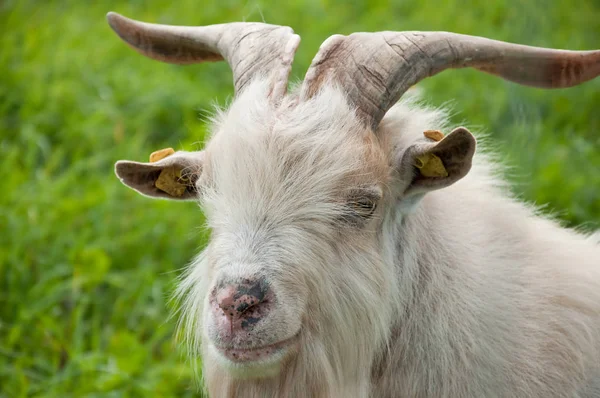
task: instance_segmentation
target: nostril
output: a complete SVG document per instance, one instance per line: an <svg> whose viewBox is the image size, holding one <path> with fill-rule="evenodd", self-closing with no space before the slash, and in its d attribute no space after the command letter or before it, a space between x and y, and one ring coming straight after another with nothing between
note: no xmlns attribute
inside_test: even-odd
<svg viewBox="0 0 600 398"><path fill-rule="evenodd" d="M225 286L216 292L216 302L225 315L232 320L235 320L244 317L248 317L248 322L253 323L257 322L259 318L254 317L259 314L256 312L258 304L265 303L269 289L268 285L264 279L260 278L258 279L245 279L240 283Z"/></svg>
<svg viewBox="0 0 600 398"><path fill-rule="evenodd" d="M232 286L228 286L224 288L217 292L216 299L217 303L220 308L228 315L233 316L233 312L235 305L235 301L234 297L236 292L235 288Z"/></svg>

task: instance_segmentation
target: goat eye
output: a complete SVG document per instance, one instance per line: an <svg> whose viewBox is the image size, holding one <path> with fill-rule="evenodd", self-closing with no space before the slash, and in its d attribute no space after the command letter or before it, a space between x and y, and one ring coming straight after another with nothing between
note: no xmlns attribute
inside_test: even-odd
<svg viewBox="0 0 600 398"><path fill-rule="evenodd" d="M382 191L378 186L360 188L350 191L346 199L345 210L342 217L345 222L356 227L364 226L374 213L378 203L382 197Z"/></svg>
<svg viewBox="0 0 600 398"><path fill-rule="evenodd" d="M376 208L376 203L373 199L364 198L363 199L359 199L349 203L350 206L353 211L357 215L361 217L367 218L371 216L374 212Z"/></svg>

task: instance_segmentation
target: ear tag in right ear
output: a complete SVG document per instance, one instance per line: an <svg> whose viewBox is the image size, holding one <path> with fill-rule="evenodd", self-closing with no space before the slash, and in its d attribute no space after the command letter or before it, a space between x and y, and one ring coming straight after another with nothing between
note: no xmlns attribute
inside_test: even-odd
<svg viewBox="0 0 600 398"><path fill-rule="evenodd" d="M149 158L149 162L152 163L161 160L166 157L171 155L175 152L173 148L166 148L159 150L152 153L151 154Z"/></svg>
<svg viewBox="0 0 600 398"><path fill-rule="evenodd" d="M180 183L179 180L181 177L181 170L178 170L174 167L169 167L162 170L159 176L155 182L155 187L165 192L174 197L181 197L185 192L188 187L184 184Z"/></svg>
<svg viewBox="0 0 600 398"><path fill-rule="evenodd" d="M174 197L180 197L185 193L187 186L179 181L182 180L181 171L177 169L173 166L163 169L155 182L155 187L168 194ZM150 156L150 162L156 162L165 158L176 152L171 148L166 148L153 152Z"/></svg>
<svg viewBox="0 0 600 398"><path fill-rule="evenodd" d="M415 158L415 165L419 170L421 175L425 177L446 177L449 175L441 159L437 156L431 153L427 153L422 155Z"/></svg>

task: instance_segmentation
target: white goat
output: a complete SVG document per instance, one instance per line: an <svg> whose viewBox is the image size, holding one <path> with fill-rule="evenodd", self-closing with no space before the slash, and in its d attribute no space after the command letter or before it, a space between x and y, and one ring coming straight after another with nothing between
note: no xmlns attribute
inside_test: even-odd
<svg viewBox="0 0 600 398"><path fill-rule="evenodd" d="M145 195L164 198L201 200L212 232L209 244L186 273L178 292L183 308L183 322L193 355L202 355L205 386L211 397L600 397L600 244L591 237L559 226L510 196L491 164L480 152L473 158L476 140L465 128L457 128L444 138L438 131L447 128L445 113L419 106L413 98L395 104L411 85L449 67L474 67L519 83L541 87L569 87L600 75L600 51L578 52L535 48L443 32L386 32L333 36L322 45L301 88L287 95L288 74L299 39L289 28L253 23L240 23L202 27L177 27L140 23L110 12L107 20L120 37L145 56L169 62L186 63L226 59L233 68L236 98L228 110L216 116L211 139L203 152L178 152L151 163L118 161L115 173L127 185Z"/></svg>

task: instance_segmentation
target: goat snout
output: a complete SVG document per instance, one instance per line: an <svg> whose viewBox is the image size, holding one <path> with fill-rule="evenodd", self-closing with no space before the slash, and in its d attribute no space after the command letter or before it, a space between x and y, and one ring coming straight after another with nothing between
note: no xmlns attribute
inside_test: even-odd
<svg viewBox="0 0 600 398"><path fill-rule="evenodd" d="M213 290L211 300L213 304L213 311L222 326L227 326L231 334L240 329L246 330L249 329L267 315L270 309L272 292L268 284L264 278L259 278L255 279L245 279L238 283L228 284L222 284Z"/></svg>

